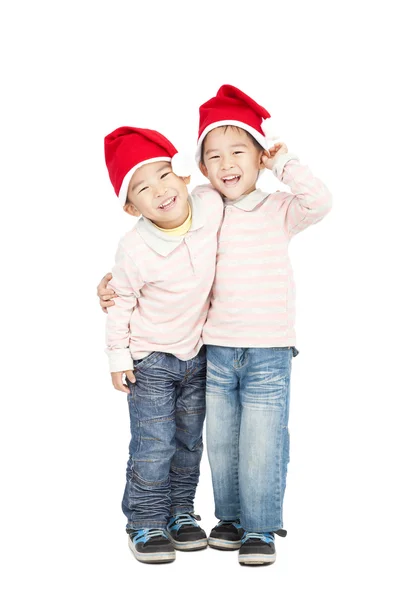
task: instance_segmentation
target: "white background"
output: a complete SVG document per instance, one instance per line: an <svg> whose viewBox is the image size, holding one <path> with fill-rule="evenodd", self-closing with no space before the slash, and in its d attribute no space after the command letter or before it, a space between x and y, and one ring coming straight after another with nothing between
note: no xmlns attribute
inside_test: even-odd
<svg viewBox="0 0 400 600"><path fill-rule="evenodd" d="M253 2L89 2L13 2L1 11L1 252L1 345L2 349L0 537L4 554L1 560L3 598L152 598L251 597L320 599L364 597L398 598L399 511L398 482L399 325L398 250L399 204L398 175L399 98L394 85L398 82L398 35L393 2ZM172 565L152 566L138 564L128 550L121 504L129 439L129 420L125 396L111 388L104 349L104 315L99 308L95 288L102 275L111 269L118 240L133 224L120 208L109 181L103 158L103 137L118 125L158 128L180 148L193 152L197 135L198 107L226 83L238 86L269 110L291 151L296 152L328 186L334 195L334 209L323 222L294 238L290 248L297 286L297 330L299 355L293 363L291 415L291 455L284 515L288 538L277 540L277 563L264 569L239 567L236 554L213 551L179 554ZM209 468L205 454L195 507L207 532L215 524ZM281 187L269 173L259 183L268 192ZM205 182L197 173L191 183Z"/></svg>

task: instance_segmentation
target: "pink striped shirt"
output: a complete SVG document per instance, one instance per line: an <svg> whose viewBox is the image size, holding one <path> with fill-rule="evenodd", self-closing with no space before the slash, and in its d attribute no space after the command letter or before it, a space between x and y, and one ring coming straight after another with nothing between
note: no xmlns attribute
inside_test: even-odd
<svg viewBox="0 0 400 600"><path fill-rule="evenodd" d="M147 218L141 217L133 229L122 238L117 251L115 265L112 271L113 277L109 285L119 295L115 300L115 306L109 308L106 329L107 351L111 373L133 369L133 359L139 359L154 351L168 352L183 360L188 360L196 355L203 344L202 331L209 306L211 289L215 272L217 237L223 214L223 205L220 195L208 186L199 186L189 198L192 210L192 222L190 230L184 236L170 236L157 229Z"/></svg>
<svg viewBox="0 0 400 600"><path fill-rule="evenodd" d="M309 168L300 164L295 155L285 154L276 162L273 171L279 180L290 187L291 192L279 192L268 194L258 189L235 202L225 201L224 218L219 237L216 273L208 316L203 332L203 343L231 347L283 347L295 345L295 287L288 249L290 239L297 233L322 219L331 209L331 194L320 180L313 176Z"/></svg>

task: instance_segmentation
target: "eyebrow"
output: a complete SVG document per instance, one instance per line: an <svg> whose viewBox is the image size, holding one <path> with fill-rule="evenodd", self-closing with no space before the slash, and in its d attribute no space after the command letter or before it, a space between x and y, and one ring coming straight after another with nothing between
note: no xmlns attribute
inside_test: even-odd
<svg viewBox="0 0 400 600"><path fill-rule="evenodd" d="M141 180L132 187L131 189L132 193L136 188L146 182L144 181L146 180ZM157 169L156 173L158 173L163 170L167 168L172 168L170 164L162 166L158 169Z"/></svg>
<svg viewBox="0 0 400 600"><path fill-rule="evenodd" d="M239 143L241 144L234 144L230 146L230 148L234 148L243 147L247 148L247 145L243 143ZM220 150L216 149L208 149L205 154L208 155L208 154L213 152L217 152Z"/></svg>

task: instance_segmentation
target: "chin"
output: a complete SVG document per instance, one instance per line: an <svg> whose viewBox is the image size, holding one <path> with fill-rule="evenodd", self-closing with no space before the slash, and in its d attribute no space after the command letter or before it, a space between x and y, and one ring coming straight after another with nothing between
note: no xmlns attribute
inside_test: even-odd
<svg viewBox="0 0 400 600"><path fill-rule="evenodd" d="M232 196L236 197L236 191L231 190L221 189L221 187L215 186L213 186L220 195L224 197L230 199L234 199L230 197Z"/></svg>
<svg viewBox="0 0 400 600"><path fill-rule="evenodd" d="M244 190L236 190L233 192L234 191L227 193L229 194L224 194L227 199L232 200L236 200L245 194L246 194L246 191Z"/></svg>

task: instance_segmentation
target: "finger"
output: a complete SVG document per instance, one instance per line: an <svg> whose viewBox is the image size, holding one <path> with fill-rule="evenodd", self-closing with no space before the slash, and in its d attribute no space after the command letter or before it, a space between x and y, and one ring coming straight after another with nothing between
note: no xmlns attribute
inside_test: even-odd
<svg viewBox="0 0 400 600"><path fill-rule="evenodd" d="M103 311L105 310L103 309L107 309L111 307L111 304L108 302L100 302L100 305Z"/></svg>
<svg viewBox="0 0 400 600"><path fill-rule="evenodd" d="M115 294L113 294L108 291L107 293L101 294L100 295L101 300L103 301L107 301L113 298L117 297L117 295Z"/></svg>
<svg viewBox="0 0 400 600"><path fill-rule="evenodd" d="M118 391L120 391L125 393L129 393L129 388L123 384L121 383L117 383L119 384L114 384L114 388Z"/></svg>
<svg viewBox="0 0 400 600"><path fill-rule="evenodd" d="M123 372L117 372L111 374L112 383L114 387L117 391L120 391L125 393L129 393L129 391L128 387L124 385L123 379Z"/></svg>
<svg viewBox="0 0 400 600"><path fill-rule="evenodd" d="M107 308L104 308L103 306L102 311L107 314L108 313Z"/></svg>
<svg viewBox="0 0 400 600"><path fill-rule="evenodd" d="M97 287L97 291L98 295L99 295L107 293L109 294L113 292L112 291L109 287L107 287L109 282L112 278L112 274L108 272L108 274L104 276L100 282Z"/></svg>
<svg viewBox="0 0 400 600"><path fill-rule="evenodd" d="M109 307L114 305L115 304L113 300L107 300L107 301L100 299L100 303L101 307Z"/></svg>
<svg viewBox="0 0 400 600"><path fill-rule="evenodd" d="M126 371L125 375L126 375L127 378L131 383L135 383L136 381L135 375L134 375L133 371Z"/></svg>

